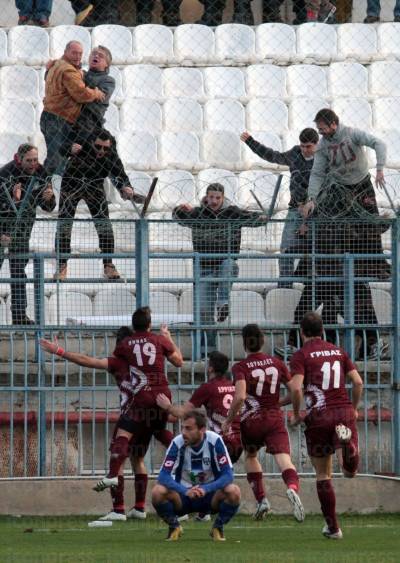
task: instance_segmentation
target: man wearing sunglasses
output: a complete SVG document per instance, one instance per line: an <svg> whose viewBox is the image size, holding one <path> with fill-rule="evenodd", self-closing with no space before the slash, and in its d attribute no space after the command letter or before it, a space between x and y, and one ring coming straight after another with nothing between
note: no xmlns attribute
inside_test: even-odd
<svg viewBox="0 0 400 563"><path fill-rule="evenodd" d="M62 281L66 278L68 256L71 252L71 233L75 214L78 203L82 200L86 203L92 216L99 239L99 245L102 253L109 254L114 253L114 237L111 223L109 217L108 206L104 190L104 180L109 176L123 199L132 199L139 204L145 200L143 196L135 194L121 161L118 156L114 137L104 129L100 129L93 135L92 140L87 140L82 143L65 143L61 151L69 157L61 185L57 231L56 236L56 249L58 257L57 269L54 278ZM121 278L110 257L104 257L103 261L105 278L115 280Z"/></svg>

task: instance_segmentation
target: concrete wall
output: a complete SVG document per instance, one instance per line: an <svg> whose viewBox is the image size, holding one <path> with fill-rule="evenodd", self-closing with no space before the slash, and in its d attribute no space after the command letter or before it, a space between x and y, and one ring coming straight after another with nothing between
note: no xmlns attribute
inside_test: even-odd
<svg viewBox="0 0 400 563"><path fill-rule="evenodd" d="M111 507L109 492L95 493L92 489L98 479L70 479L48 480L44 479L14 480L0 480L0 515L98 515L106 513ZM352 480L338 478L334 480L337 496L337 512L347 512L368 513L380 511L389 512L400 512L400 479L365 477L359 477ZM286 498L284 484L280 478L271 478L267 481L269 498L275 513L282 514L290 513L290 506ZM301 482L301 496L307 513L319 513L320 509L315 489L315 479L305 477ZM245 478L240 476L236 481L242 489L243 497L241 509L242 513L253 513L255 501ZM133 496L133 478L126 480L126 505L131 507ZM147 499L147 509L151 512L150 495L154 480L150 478Z"/></svg>

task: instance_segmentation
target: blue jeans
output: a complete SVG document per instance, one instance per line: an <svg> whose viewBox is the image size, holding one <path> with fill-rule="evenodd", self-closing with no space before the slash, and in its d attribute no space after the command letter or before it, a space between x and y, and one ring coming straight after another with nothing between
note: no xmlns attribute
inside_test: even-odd
<svg viewBox="0 0 400 563"><path fill-rule="evenodd" d="M304 236L299 236L298 231L303 221L303 219L297 208L289 208L289 210L285 222L281 240L280 251L281 253L290 252L297 252L299 247L303 244ZM280 277L284 277L293 276L294 272L294 264L295 258L279 258L279 265ZM291 288L293 282L279 282L279 287Z"/></svg>
<svg viewBox="0 0 400 563"><path fill-rule="evenodd" d="M370 16L374 16L378 17L380 14L381 9L380 0L367 0L367 15ZM400 0L396 0L395 2L394 9L394 15L395 17L400 16Z"/></svg>
<svg viewBox="0 0 400 563"><path fill-rule="evenodd" d="M40 128L45 138L47 150L47 155L44 166L49 175L52 175L56 173L62 174L66 160L59 152L61 146L70 132L72 127L69 123L62 118L54 114L44 111L43 110L40 120Z"/></svg>
<svg viewBox="0 0 400 563"><path fill-rule="evenodd" d="M199 299L200 297L200 320L202 324L210 325L215 323L215 306L219 307L229 302L229 296L231 288L233 282L224 279L220 281L210 281L206 278L237 278L239 270L236 260L229 258L225 258L220 264L212 265L201 265L200 270ZM214 348L216 335L214 330L208 333L208 347Z"/></svg>
<svg viewBox="0 0 400 563"><path fill-rule="evenodd" d="M48 19L51 13L53 0L15 0L16 7L19 13L19 16L27 17L31 17L35 20Z"/></svg>

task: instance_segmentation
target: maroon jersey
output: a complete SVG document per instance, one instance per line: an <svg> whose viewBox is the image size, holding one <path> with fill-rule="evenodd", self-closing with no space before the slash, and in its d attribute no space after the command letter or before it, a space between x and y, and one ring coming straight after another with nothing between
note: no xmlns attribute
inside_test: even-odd
<svg viewBox="0 0 400 563"><path fill-rule="evenodd" d="M193 394L189 401L197 408L205 406L210 425L210 429L221 435L221 426L227 417L229 409L232 403L235 391L235 387L232 381L227 378L214 378L208 382L202 384ZM232 432L240 432L240 418L239 416L234 419L231 426Z"/></svg>
<svg viewBox="0 0 400 563"><path fill-rule="evenodd" d="M134 334L125 338L116 346L113 356L108 358L108 371L113 374L120 373L126 363L129 368L130 387L135 396L135 404L138 406L148 407L154 405L154 397L159 393L164 392L168 387L168 382L164 370L164 359L169 356L174 352L175 348L172 342L164 336L154 334L150 332L135 332Z"/></svg>
<svg viewBox="0 0 400 563"><path fill-rule="evenodd" d="M260 414L262 410L279 409L279 404L280 386L282 382L287 383L291 378L288 369L280 359L273 357L261 352L248 355L244 360L242 360L233 365L232 370L235 381L245 380L247 396L242 410L241 417L242 421L251 416Z"/></svg>
<svg viewBox="0 0 400 563"><path fill-rule="evenodd" d="M317 338L308 341L304 346L293 355L290 362L291 375L300 374L304 376L304 392L306 407L308 413L319 411L331 407L338 407L352 404L345 388L345 377L347 373L356 369L346 352L332 343Z"/></svg>

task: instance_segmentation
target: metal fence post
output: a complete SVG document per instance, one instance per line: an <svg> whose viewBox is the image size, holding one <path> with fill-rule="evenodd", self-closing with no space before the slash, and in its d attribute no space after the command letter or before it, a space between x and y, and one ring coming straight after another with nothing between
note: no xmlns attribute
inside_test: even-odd
<svg viewBox="0 0 400 563"><path fill-rule="evenodd" d="M345 348L348 354L354 359L354 347L355 341L353 324L354 326L354 257L347 253L344 256L344 311L345 333Z"/></svg>
<svg viewBox="0 0 400 563"><path fill-rule="evenodd" d="M149 226L148 221L144 218L138 218L135 223L135 245L136 253L135 257L136 285L136 306L137 308L149 305Z"/></svg>
<svg viewBox="0 0 400 563"><path fill-rule="evenodd" d="M398 217L392 222L392 242L391 246L392 258L392 311L393 333L393 395L393 440L394 462L394 473L400 475L400 276L399 272L400 262L400 218Z"/></svg>
<svg viewBox="0 0 400 563"><path fill-rule="evenodd" d="M46 425L46 391L42 390L45 387L46 377L45 354L40 349L39 341L42 336L45 323L45 306L44 283L45 274L44 273L44 260L42 256L35 254L33 261L34 269L34 298L35 320L36 324L39 328L35 332L35 357L38 364L38 385L39 389L38 398L38 419L39 461L38 465L39 469L39 476L46 476L46 436L47 432Z"/></svg>
<svg viewBox="0 0 400 563"><path fill-rule="evenodd" d="M200 323L201 323L200 312L200 258L198 253L195 253L193 261L193 319L195 330L194 338L194 342L193 357L196 361L201 359L201 334Z"/></svg>

